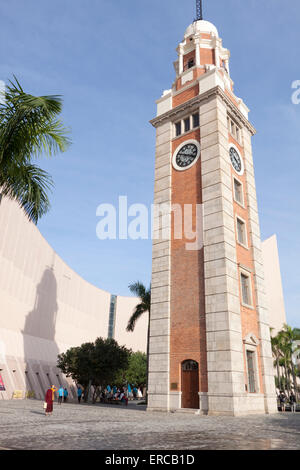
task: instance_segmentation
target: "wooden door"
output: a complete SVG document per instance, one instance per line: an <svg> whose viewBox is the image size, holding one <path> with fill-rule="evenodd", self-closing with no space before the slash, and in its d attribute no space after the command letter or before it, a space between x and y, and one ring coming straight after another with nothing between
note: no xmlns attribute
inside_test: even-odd
<svg viewBox="0 0 300 470"><path fill-rule="evenodd" d="M198 364L194 361L185 361L182 365L182 408L186 408L199 409L199 375Z"/></svg>

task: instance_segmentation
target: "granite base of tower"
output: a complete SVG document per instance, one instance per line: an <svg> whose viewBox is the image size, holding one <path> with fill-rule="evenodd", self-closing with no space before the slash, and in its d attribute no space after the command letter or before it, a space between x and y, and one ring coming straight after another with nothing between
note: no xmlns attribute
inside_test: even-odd
<svg viewBox="0 0 300 470"><path fill-rule="evenodd" d="M171 391L169 395L148 395L148 404L147 411L172 412L190 412L201 415L216 416L240 416L254 414L273 414L278 412L277 405L276 396L266 396L262 394L253 394L252 396L247 394L226 395L199 393L199 409L189 409L181 408L181 392L173 393Z"/></svg>

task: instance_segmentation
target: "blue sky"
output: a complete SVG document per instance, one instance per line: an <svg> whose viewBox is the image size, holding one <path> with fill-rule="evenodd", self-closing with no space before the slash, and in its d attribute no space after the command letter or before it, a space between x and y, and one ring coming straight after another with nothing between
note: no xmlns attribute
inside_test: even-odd
<svg viewBox="0 0 300 470"><path fill-rule="evenodd" d="M63 120L72 130L73 145L66 153L51 160L42 160L41 165L52 174L56 188L51 198L52 211L39 222L39 229L56 251L70 266L91 283L118 295L129 295L128 284L137 279L149 284L151 275L151 241L99 241L96 236L96 207L102 203L117 204L119 195L127 195L129 204L140 202L149 206L153 199L155 132L149 121L155 114L155 100L160 97L163 90L170 88L174 78L173 62L176 58L176 48L195 15L195 0L37 0L12 0L0 3L0 79L7 80L16 75L26 91L36 94L62 94L64 101ZM224 45L231 50L231 75L235 83L235 93L242 97L251 110L250 119L258 131L253 141L257 188L262 237L266 238L277 233L287 315L290 324L299 326L300 282L300 255L299 190L300 106L291 104L292 82L299 79L300 9L298 0L247 0L204 0L204 16L217 26Z"/></svg>

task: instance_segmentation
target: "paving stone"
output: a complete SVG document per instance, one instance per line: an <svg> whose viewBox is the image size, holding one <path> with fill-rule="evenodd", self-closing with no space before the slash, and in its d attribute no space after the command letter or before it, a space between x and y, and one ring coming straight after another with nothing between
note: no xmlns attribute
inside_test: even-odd
<svg viewBox="0 0 300 470"><path fill-rule="evenodd" d="M293 414L289 412L272 415L253 415L245 417L203 416L187 413L146 412L144 406L133 404L127 406L72 404L55 405L52 417L45 417L43 409L43 402L35 400L0 401L0 449L51 450L189 450L203 449L207 450L236 449L262 450L277 449L300 449L300 413Z"/></svg>

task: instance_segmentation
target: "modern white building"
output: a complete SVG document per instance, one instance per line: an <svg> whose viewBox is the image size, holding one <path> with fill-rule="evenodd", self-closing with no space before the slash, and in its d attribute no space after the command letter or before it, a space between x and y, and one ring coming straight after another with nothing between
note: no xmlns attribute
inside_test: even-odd
<svg viewBox="0 0 300 470"><path fill-rule="evenodd" d="M287 323L286 316L282 283L278 250L277 239L276 235L274 235L262 242L262 252L264 265L265 283L266 289L267 305L269 312L272 331L272 336L274 336L282 329L283 325Z"/></svg>
<svg viewBox="0 0 300 470"><path fill-rule="evenodd" d="M2 386L0 380L0 399L10 399L15 391L21 391L24 397L28 391L34 391L36 398L43 398L48 385L67 385L73 393L72 381L67 381L56 366L57 355L71 347L80 345L85 342L93 341L98 337L113 337L120 345L125 345L135 351L146 351L147 321L146 316L139 320L133 333L127 333L126 326L129 318L138 301L136 298L115 296L88 283L69 267L52 249L34 224L29 221L16 202L3 198L0 205L0 374L5 390L1 390Z"/></svg>

